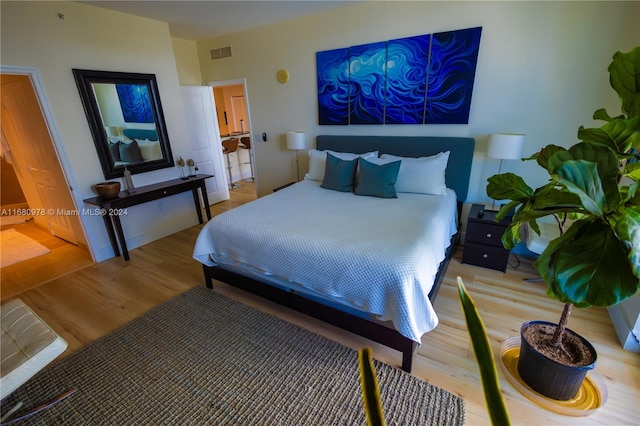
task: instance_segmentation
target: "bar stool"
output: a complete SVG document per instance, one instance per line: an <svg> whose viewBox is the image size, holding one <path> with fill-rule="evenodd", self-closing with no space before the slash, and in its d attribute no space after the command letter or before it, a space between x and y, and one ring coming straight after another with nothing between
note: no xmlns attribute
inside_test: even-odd
<svg viewBox="0 0 640 426"><path fill-rule="evenodd" d="M251 141L250 137L241 137L240 140L240 144L241 144L240 148L248 150L248 153L249 161L241 164L248 164L250 165L251 173L251 177L245 180L245 181L249 182L253 182L255 180L254 173L252 158L251 145Z"/></svg>
<svg viewBox="0 0 640 426"><path fill-rule="evenodd" d="M229 189L234 189L242 187L238 184L237 184L232 181L232 165L231 167L229 156L233 153L237 151L239 143L239 140L236 138L227 139L222 141L223 151L224 156L225 154L226 159L228 174L228 183Z"/></svg>

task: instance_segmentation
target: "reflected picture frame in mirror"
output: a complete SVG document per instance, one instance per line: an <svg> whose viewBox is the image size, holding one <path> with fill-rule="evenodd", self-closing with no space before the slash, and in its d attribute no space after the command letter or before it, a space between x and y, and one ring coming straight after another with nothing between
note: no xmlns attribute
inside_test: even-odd
<svg viewBox="0 0 640 426"><path fill-rule="evenodd" d="M125 168L132 174L141 173L175 166L171 151L155 74L149 74L73 69L73 72L105 179L110 179L123 176Z"/></svg>

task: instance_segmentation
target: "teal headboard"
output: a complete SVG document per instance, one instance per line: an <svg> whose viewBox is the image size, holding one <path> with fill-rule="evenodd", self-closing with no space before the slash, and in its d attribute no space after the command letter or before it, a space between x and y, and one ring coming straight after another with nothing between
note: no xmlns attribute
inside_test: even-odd
<svg viewBox="0 0 640 426"><path fill-rule="evenodd" d="M421 157L434 155L440 152L450 151L449 160L445 176L447 187L455 190L459 202L465 202L467 197L475 142L474 138L460 137L403 136L357 136L335 135L318 135L316 139L316 147L320 150L332 150L342 152L362 153L372 151L377 151L381 154L385 153L399 156L412 157Z"/></svg>
<svg viewBox="0 0 640 426"><path fill-rule="evenodd" d="M134 129L128 128L123 130L123 135L131 139L142 140L147 139L153 141L158 140L158 135L156 130L138 129Z"/></svg>

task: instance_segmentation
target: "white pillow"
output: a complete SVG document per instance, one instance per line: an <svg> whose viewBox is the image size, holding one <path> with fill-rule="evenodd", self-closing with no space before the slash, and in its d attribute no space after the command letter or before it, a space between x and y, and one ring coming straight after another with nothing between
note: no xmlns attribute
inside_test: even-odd
<svg viewBox="0 0 640 426"><path fill-rule="evenodd" d="M450 153L446 151L433 156L416 158L395 156L388 154L382 154L380 158L385 159L401 160L400 168L397 181L395 186L396 192L417 193L436 195L444 195L446 191L445 173Z"/></svg>
<svg viewBox="0 0 640 426"><path fill-rule="evenodd" d="M140 151L142 160L145 161L149 161L158 160L162 159L162 152L160 146L159 141L151 141L147 139L143 140L137 140Z"/></svg>
<svg viewBox="0 0 640 426"><path fill-rule="evenodd" d="M125 136L109 136L108 141L109 139L109 143L116 143L119 141L123 143L131 143L134 141L133 140Z"/></svg>
<svg viewBox="0 0 640 426"><path fill-rule="evenodd" d="M378 151L364 153L360 154L337 152L329 150L321 151L315 149L309 150L309 172L305 175L305 179L309 180L322 181L324 177L327 152L330 153L334 156L343 160L352 160L359 157L367 159L376 158L378 157Z"/></svg>

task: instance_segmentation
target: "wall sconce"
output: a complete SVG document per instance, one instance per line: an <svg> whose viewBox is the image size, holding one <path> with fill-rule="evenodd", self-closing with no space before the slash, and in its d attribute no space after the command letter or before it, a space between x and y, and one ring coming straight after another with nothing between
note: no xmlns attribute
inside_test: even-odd
<svg viewBox="0 0 640 426"><path fill-rule="evenodd" d="M297 132L289 132L286 134L287 148L291 150L296 150L296 161L297 177L297 181L300 181L299 171L298 156L298 151L306 148L305 132L295 131Z"/></svg>

